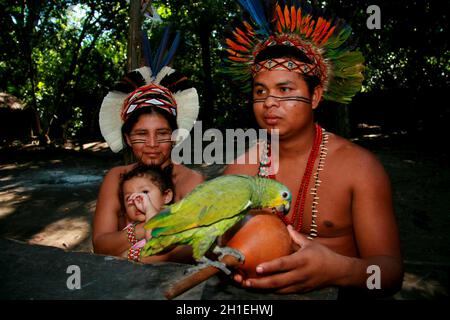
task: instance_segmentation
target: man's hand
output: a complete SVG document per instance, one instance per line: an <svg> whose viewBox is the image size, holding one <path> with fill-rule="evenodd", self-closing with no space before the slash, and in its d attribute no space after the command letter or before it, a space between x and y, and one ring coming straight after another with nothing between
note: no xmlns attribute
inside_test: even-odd
<svg viewBox="0 0 450 320"><path fill-rule="evenodd" d="M292 254L258 265L256 269L261 278L252 278L244 279L239 275L235 275L235 280L239 282L245 287L265 289L275 289L277 293L286 293L305 292L330 285L335 284L343 273L344 267L348 261L347 257L339 255L326 247L316 242L311 241L293 229L292 226L288 226L288 230L293 241L298 248L298 250Z"/></svg>

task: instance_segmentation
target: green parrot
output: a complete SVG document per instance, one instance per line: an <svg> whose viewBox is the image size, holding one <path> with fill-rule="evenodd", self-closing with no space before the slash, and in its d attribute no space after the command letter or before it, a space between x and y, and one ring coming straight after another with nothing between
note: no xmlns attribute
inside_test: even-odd
<svg viewBox="0 0 450 320"><path fill-rule="evenodd" d="M225 175L205 182L194 189L180 201L165 208L145 224L145 229L151 229L151 237L142 249L141 253L142 257L156 254L173 245L190 245L193 249L193 257L202 267L213 265L221 269L229 275L229 271L220 262L212 261L204 256L215 242L217 238L245 217L250 209L269 208L288 214L292 197L288 188L277 181L265 178L242 175ZM214 252L222 254L219 258L226 254L232 254L242 261L244 257L236 250L216 246Z"/></svg>

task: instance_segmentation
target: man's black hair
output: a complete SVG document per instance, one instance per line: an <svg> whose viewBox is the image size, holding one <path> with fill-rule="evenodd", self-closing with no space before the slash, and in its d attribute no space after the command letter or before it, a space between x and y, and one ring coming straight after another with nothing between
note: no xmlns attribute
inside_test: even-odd
<svg viewBox="0 0 450 320"><path fill-rule="evenodd" d="M300 62L311 64L311 60L300 50L296 47L283 45L273 45L275 46L270 46L262 50L255 58L255 63L271 59L286 58L294 59ZM308 87L308 91L311 96L315 88L320 84L320 80L317 76L313 75L309 75L299 74L303 77Z"/></svg>

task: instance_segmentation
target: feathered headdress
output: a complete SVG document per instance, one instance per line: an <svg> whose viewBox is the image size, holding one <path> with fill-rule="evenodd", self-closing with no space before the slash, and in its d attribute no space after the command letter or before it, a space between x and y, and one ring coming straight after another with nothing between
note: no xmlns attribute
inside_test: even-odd
<svg viewBox="0 0 450 320"><path fill-rule="evenodd" d="M336 18L325 19L324 14L315 13L313 9L297 0L288 1L281 0L270 6L262 4L260 0L238 0L247 13L247 17L240 21L236 21L234 26L227 35L224 45L226 52L225 62L227 66L225 72L238 82L244 90L250 91L252 77L255 73L265 70L286 70L317 76L324 89L324 98L330 100L342 103L348 103L361 88L363 79L362 75L364 58L359 51L351 51L348 42L351 32L351 28L342 19ZM275 45L293 47L299 50L311 61L309 62L270 60L255 62L255 58L263 50ZM270 14L270 20L266 18Z"/></svg>
<svg viewBox="0 0 450 320"><path fill-rule="evenodd" d="M113 152L120 152L124 146L121 129L123 124L135 110L146 107L157 107L163 109L176 117L178 128L190 131L197 119L199 108L199 99L196 89L192 87L186 77L168 66L173 57L179 43L179 33L169 47L169 28L167 27L159 46L153 55L147 33L143 31L143 49L146 62L148 66L142 67L127 74L105 97L100 108L99 121L101 132L104 138ZM176 142L181 142L184 137L181 130L180 135L176 138Z"/></svg>

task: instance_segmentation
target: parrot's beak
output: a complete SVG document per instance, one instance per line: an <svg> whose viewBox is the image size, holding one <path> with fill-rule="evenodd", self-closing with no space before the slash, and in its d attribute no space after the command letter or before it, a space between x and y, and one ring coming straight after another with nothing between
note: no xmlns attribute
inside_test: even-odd
<svg viewBox="0 0 450 320"><path fill-rule="evenodd" d="M282 212L285 215L287 215L290 209L290 203L288 202L285 203L280 205L276 207L276 209L278 212Z"/></svg>

